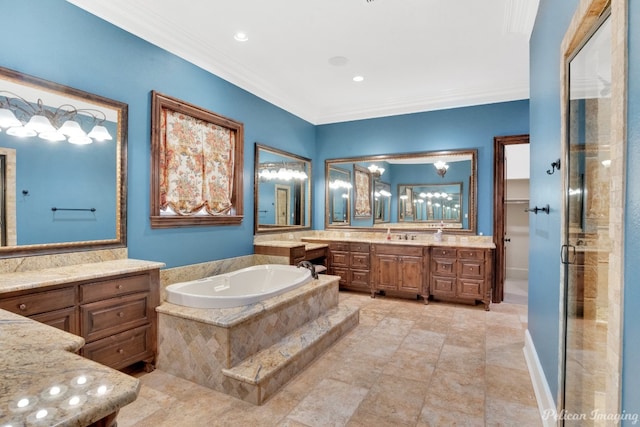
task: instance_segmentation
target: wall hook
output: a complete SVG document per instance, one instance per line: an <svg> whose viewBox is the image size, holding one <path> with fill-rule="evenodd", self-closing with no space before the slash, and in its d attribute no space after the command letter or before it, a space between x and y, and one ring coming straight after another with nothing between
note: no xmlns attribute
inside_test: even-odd
<svg viewBox="0 0 640 427"><path fill-rule="evenodd" d="M550 211L550 208L548 204L543 207L540 207L536 206L533 208L527 208L523 211L528 212L532 212L537 215L538 212L541 211L547 214L548 215Z"/></svg>
<svg viewBox="0 0 640 427"><path fill-rule="evenodd" d="M25 196L29 195L29 191L27 190L22 190L23 197L24 196Z"/></svg>
<svg viewBox="0 0 640 427"><path fill-rule="evenodd" d="M552 175L556 170L560 170L561 165L561 161L562 160L558 159L556 161L551 163L552 168L548 170L547 169L547 174Z"/></svg>

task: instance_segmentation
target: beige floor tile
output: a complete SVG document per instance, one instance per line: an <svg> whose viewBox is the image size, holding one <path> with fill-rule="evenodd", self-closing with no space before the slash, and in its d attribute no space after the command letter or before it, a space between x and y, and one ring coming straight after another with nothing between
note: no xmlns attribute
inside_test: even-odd
<svg viewBox="0 0 640 427"><path fill-rule="evenodd" d="M431 408L427 405L425 405L422 410L417 427L432 427L453 426L476 427L481 427L485 426L484 414L472 415L459 412L448 409L444 410Z"/></svg>
<svg viewBox="0 0 640 427"><path fill-rule="evenodd" d="M160 371L139 374L142 386L138 400L122 409L118 418L119 427L209 426L240 427L293 427L334 426L365 427L490 426L537 426L541 423L522 350L527 317L526 306L514 304L493 304L491 312L485 312L482 307L436 302L425 305L422 301L385 297L372 298L364 293L340 292L341 302L360 307L360 324L328 349L260 407L252 405Z"/></svg>
<svg viewBox="0 0 640 427"><path fill-rule="evenodd" d="M428 384L420 381L413 380L387 375L382 375L377 382L370 390L368 394L359 407L358 412L363 411L377 415L380 418L389 421L395 421L399 423L416 423L422 408L425 396L427 394Z"/></svg>
<svg viewBox="0 0 640 427"><path fill-rule="evenodd" d="M330 379L325 379L313 390L291 411L287 417L288 420L292 420L313 427L318 427L344 425L346 424L360 404L362 400L368 393L368 389L347 384L343 382Z"/></svg>
<svg viewBox="0 0 640 427"><path fill-rule="evenodd" d="M530 377L527 371L502 367L487 365L486 370L486 393L487 399L493 398L511 402L519 403L526 406L531 406L537 409L537 405L534 392L531 384Z"/></svg>

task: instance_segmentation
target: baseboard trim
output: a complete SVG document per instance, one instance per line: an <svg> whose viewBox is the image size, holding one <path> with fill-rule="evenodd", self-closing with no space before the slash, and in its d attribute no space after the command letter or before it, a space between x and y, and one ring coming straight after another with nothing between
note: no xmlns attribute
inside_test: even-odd
<svg viewBox="0 0 640 427"><path fill-rule="evenodd" d="M534 390L542 423L546 427L554 427L557 425L556 406L537 354L532 338L528 330L525 330L525 344L523 350L526 362Z"/></svg>

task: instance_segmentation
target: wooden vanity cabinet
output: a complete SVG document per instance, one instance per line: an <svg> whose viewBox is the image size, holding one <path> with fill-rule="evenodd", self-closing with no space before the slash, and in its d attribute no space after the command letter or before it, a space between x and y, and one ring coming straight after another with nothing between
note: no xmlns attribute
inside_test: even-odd
<svg viewBox="0 0 640 427"><path fill-rule="evenodd" d="M79 326L76 305L76 287L65 286L61 288L35 291L21 291L9 293L5 295L0 294L0 308L14 313L22 315L73 334L79 335Z"/></svg>
<svg viewBox="0 0 640 427"><path fill-rule="evenodd" d="M81 318L80 329L86 343L80 353L86 357L116 369L120 369L139 361L143 361L152 366L155 361L156 337L156 316L155 309L159 303L157 293L152 291L154 282L153 274L143 273L86 283L79 286L79 297Z"/></svg>
<svg viewBox="0 0 640 427"><path fill-rule="evenodd" d="M485 306L488 311L491 300L491 292L493 280L493 250L480 248L431 247L431 264L429 286L429 294L436 298L470 301L481 301Z"/></svg>
<svg viewBox="0 0 640 427"><path fill-rule="evenodd" d="M329 274L340 276L339 284L342 288L351 290L368 292L370 289L370 244L361 242L329 242L329 257L328 268Z"/></svg>
<svg viewBox="0 0 640 427"><path fill-rule="evenodd" d="M157 316L155 310L159 303L159 269L152 269L128 274L107 276L94 280L72 282L51 287L40 288L4 293L0 293L0 308L23 315L46 324L83 337L86 345L79 351L81 355L115 369L121 369L140 361L145 361L147 370L152 370L155 362L157 343Z"/></svg>
<svg viewBox="0 0 640 427"><path fill-rule="evenodd" d="M427 269L428 247L419 246L388 244L373 244L371 248L372 270L371 296L375 297L377 291L395 291L423 297L427 300L428 296L426 275Z"/></svg>

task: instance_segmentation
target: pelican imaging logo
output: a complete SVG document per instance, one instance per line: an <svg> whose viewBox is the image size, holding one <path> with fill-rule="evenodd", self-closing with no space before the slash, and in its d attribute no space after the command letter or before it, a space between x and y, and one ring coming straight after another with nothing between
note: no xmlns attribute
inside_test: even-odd
<svg viewBox="0 0 640 427"><path fill-rule="evenodd" d="M552 410L545 410L542 415L543 420L547 420L552 419L556 421L560 420L567 421L584 421L588 420L595 421L614 421L616 424L622 421L630 421L632 425L637 424L640 419L640 415L637 413L628 413L624 410L620 413L609 413L596 409L588 413L571 412L563 409L559 412Z"/></svg>

